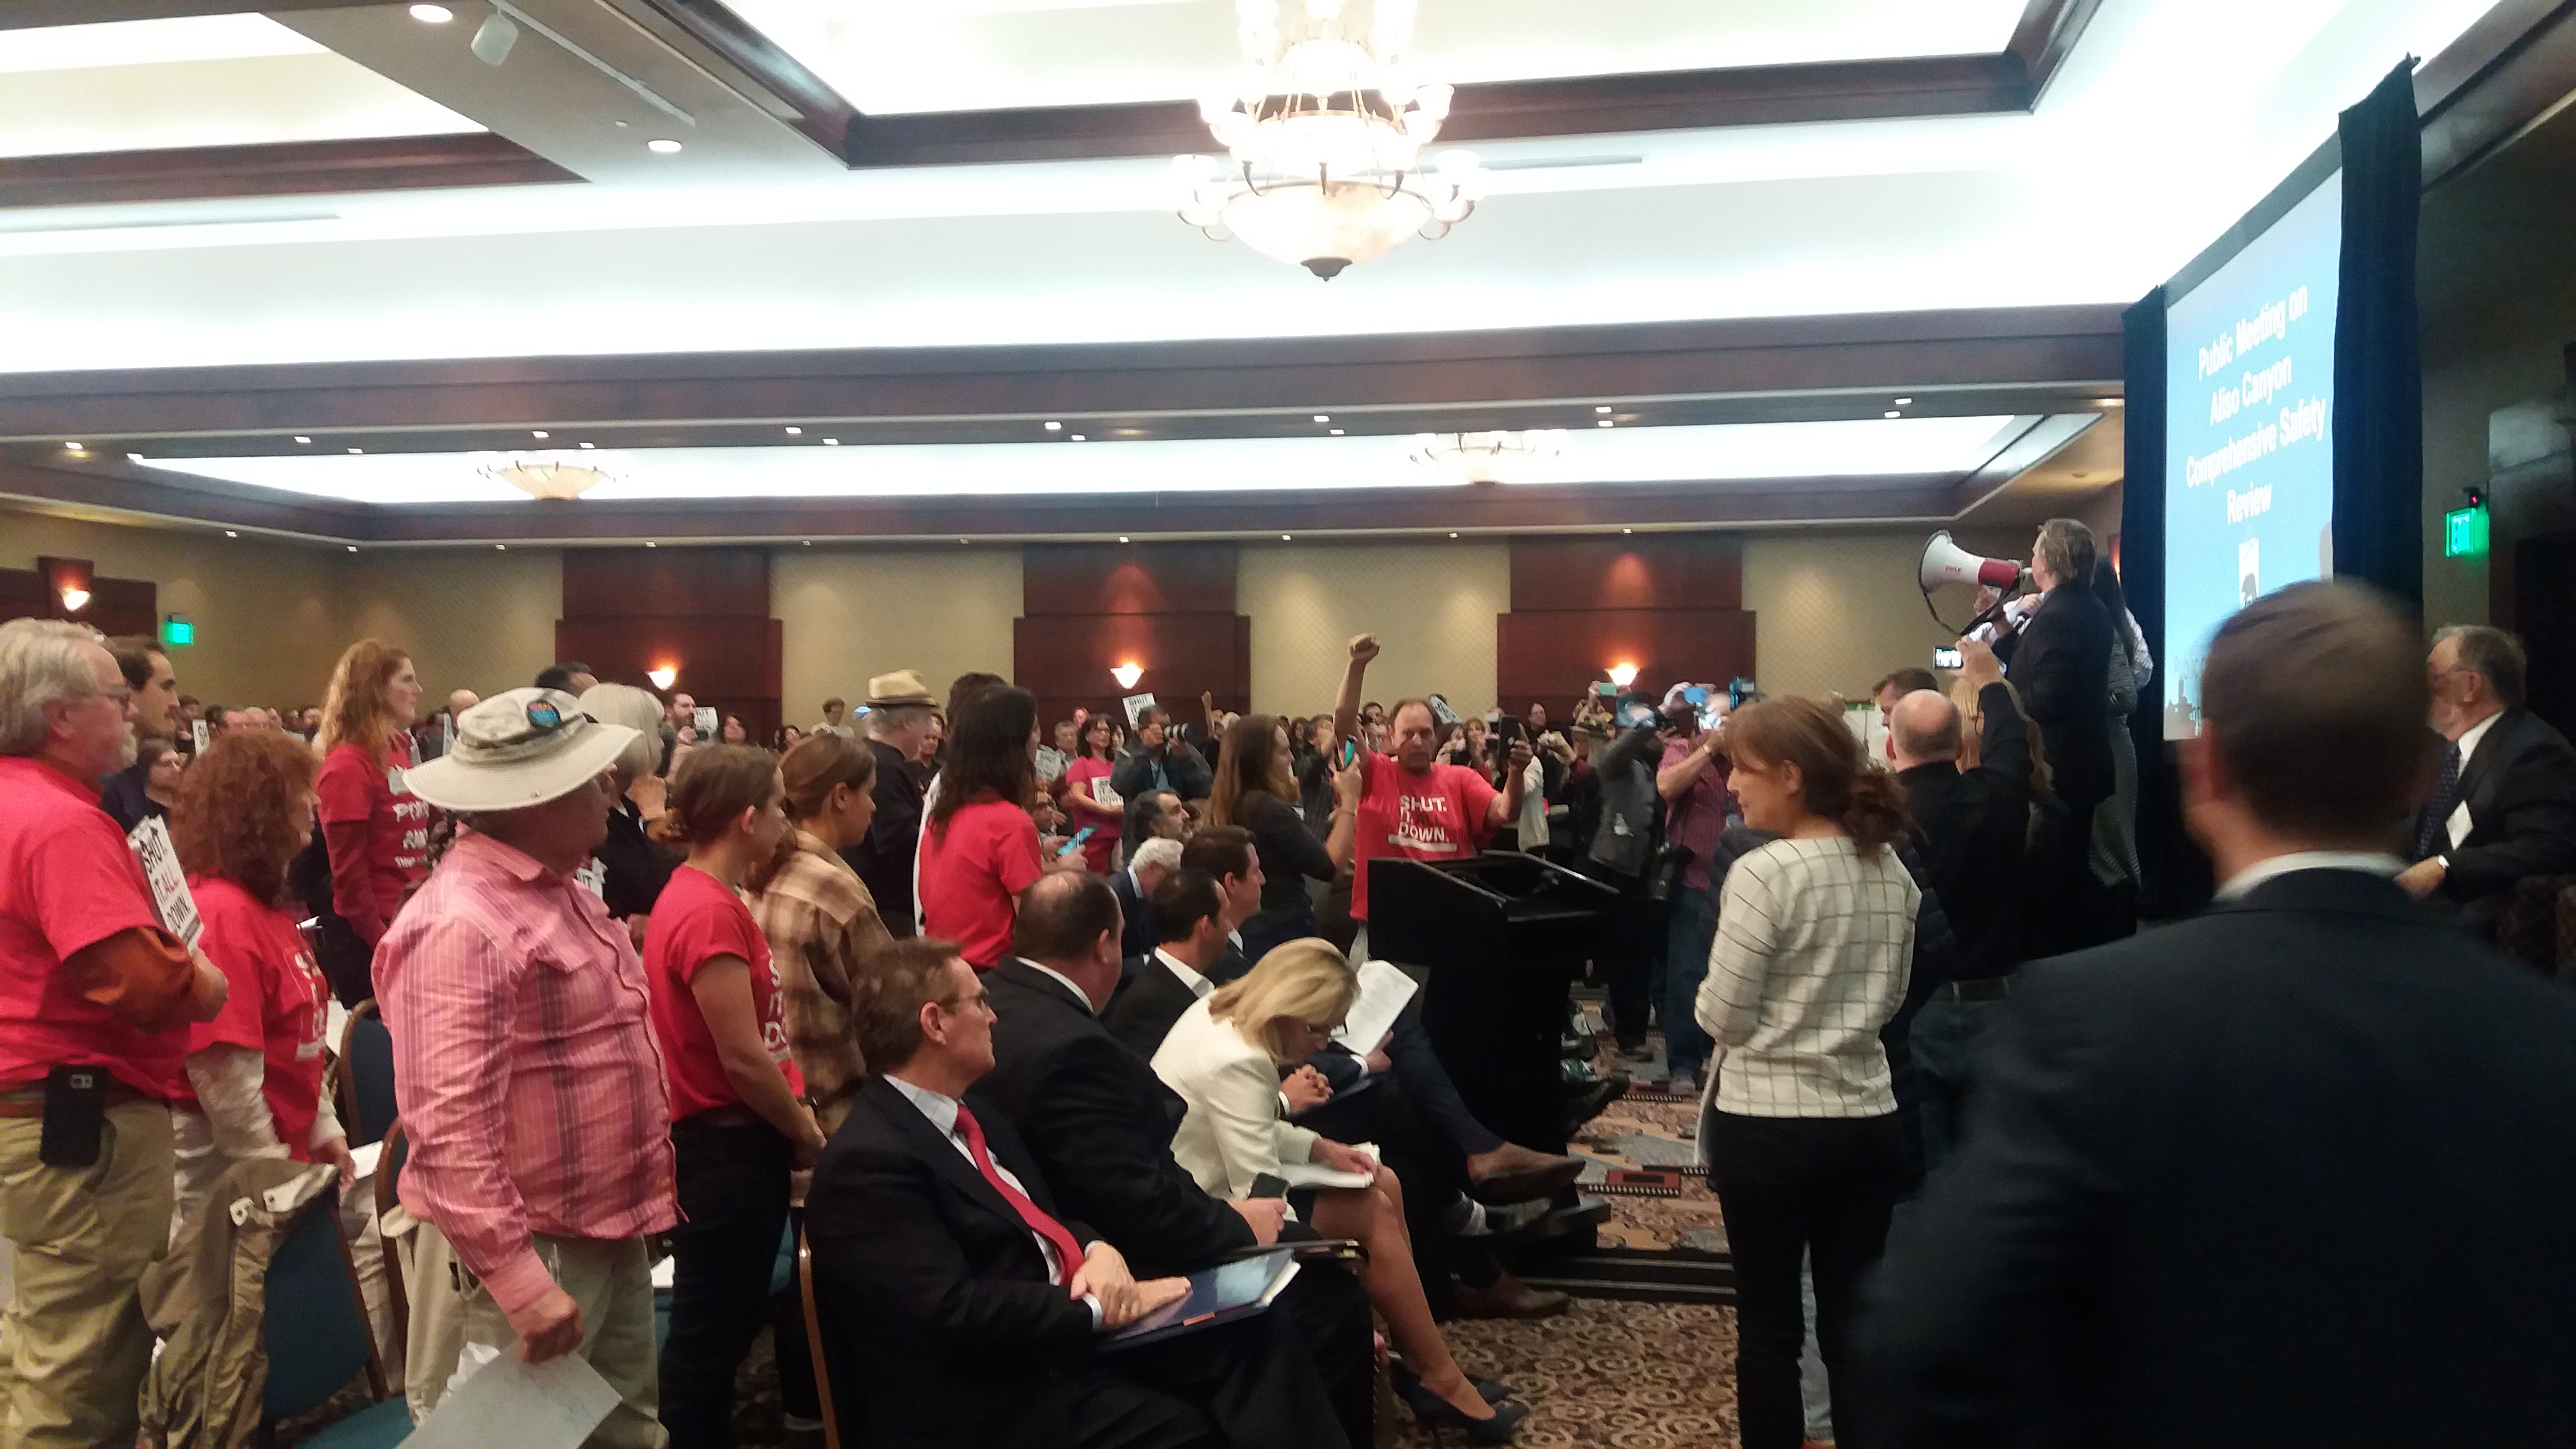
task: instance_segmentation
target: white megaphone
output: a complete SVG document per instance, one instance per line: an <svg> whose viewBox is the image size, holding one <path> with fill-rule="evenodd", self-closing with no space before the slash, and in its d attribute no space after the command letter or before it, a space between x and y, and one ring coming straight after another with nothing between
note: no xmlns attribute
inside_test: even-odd
<svg viewBox="0 0 2576 1449"><path fill-rule="evenodd" d="M1969 553L1955 543L1947 529L1935 533L1927 542L1919 566L1920 586L1927 593L1946 584L1988 585L2001 589L2011 589L2019 580L2024 569L2018 561L1985 558Z"/></svg>

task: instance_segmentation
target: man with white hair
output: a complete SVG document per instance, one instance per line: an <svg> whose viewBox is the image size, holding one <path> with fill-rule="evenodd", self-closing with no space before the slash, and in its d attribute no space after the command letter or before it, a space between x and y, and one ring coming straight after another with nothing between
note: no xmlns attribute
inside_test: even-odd
<svg viewBox="0 0 2576 1449"><path fill-rule="evenodd" d="M1118 897L1123 915L1122 954L1131 974L1152 956L1158 944L1148 903L1161 882L1180 867L1184 846L1179 839L1158 836L1141 841L1132 851L1125 866L1111 875L1109 884Z"/></svg>
<svg viewBox="0 0 2576 1449"><path fill-rule="evenodd" d="M169 1093L182 1076L190 1022L213 1020L226 1000L226 978L168 931L136 859L114 821L98 807L98 782L133 761L132 690L95 631L70 622L23 619L0 625L0 1223L16 1249L13 1292L0 1331L0 1442L32 1449L135 1442L139 1429L137 1392L150 1364L153 1338L135 1293L137 1280L165 1252L175 1193Z"/></svg>
<svg viewBox="0 0 2576 1449"><path fill-rule="evenodd" d="M640 735L630 727L597 723L565 692L525 687L504 692L465 712L451 753L407 773L414 794L460 819L458 837L380 944L374 961L379 1003L394 1043L398 1104L411 1152L398 1186L404 1208L423 1225L414 1255L410 1401L424 1416L452 1383L438 1346L462 1344L457 1377L506 1350L534 1363L578 1351L621 1399L589 1442L624 1449L660 1449L656 1352L648 1238L676 1221L667 1096L647 1014L647 979L632 940L578 875L607 837L610 767Z"/></svg>

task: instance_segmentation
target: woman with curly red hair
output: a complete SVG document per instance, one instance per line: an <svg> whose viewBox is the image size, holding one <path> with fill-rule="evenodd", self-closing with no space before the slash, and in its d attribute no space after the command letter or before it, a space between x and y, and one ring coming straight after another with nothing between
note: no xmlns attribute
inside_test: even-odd
<svg viewBox="0 0 2576 1449"><path fill-rule="evenodd" d="M243 731L220 736L183 776L169 825L204 927L199 948L229 979L228 1001L216 1019L191 1026L185 1083L173 1099L179 1220L183 1222L233 1162L261 1157L334 1163L346 1187L355 1177L349 1150L323 1085L329 989L302 937L286 880L288 864L304 849L314 829L316 760L303 741L282 733Z"/></svg>

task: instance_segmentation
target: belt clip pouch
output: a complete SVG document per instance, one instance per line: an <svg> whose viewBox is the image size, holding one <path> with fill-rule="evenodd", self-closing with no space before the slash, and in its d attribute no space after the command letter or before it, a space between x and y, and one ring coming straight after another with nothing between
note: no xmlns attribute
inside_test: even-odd
<svg viewBox="0 0 2576 1449"><path fill-rule="evenodd" d="M103 1068L91 1066L57 1066L46 1077L39 1156L43 1165L84 1169L94 1165L100 1156L105 1105L111 1075Z"/></svg>

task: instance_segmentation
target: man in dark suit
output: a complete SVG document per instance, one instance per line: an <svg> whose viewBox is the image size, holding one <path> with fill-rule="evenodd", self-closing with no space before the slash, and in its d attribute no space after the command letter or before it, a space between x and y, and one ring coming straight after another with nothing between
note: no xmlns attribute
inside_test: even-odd
<svg viewBox="0 0 2576 1449"><path fill-rule="evenodd" d="M1225 947L1207 973L1216 984L1225 985L1248 973L1254 964L1242 948L1241 926L1260 912L1265 879L1257 848L1249 831L1232 825L1207 825L1197 830L1185 845L1182 857L1183 867L1203 871L1215 881L1223 893L1222 938Z"/></svg>
<svg viewBox="0 0 2576 1449"><path fill-rule="evenodd" d="M2427 775L2426 690L2414 626L2352 586L2302 583L2257 600L2221 627L2202 672L2203 731L2181 746L2187 818L2224 884L2207 914L2105 947L2025 968L1988 1050L1963 1145L1893 1234L1866 1340L1878 1445L2566 1446L2576 1431L2576 1235L2565 1230L2576 1181L2576 1000L2438 922L2390 882L2400 863L2383 851Z"/></svg>
<svg viewBox="0 0 2576 1449"><path fill-rule="evenodd" d="M2438 632L2428 663L2434 728L2447 740L2433 787L2415 821L2411 865L2398 882L2419 899L2457 914L2463 926L2490 935L2516 883L2526 877L2576 873L2576 752L2556 729L2523 708L2527 665L2520 641L2507 631L2484 626L2454 626Z"/></svg>
<svg viewBox="0 0 2576 1449"><path fill-rule="evenodd" d="M834 1390L867 1425L860 1442L967 1449L1079 1449L1348 1448L1282 1315L1267 1313L1111 1354L1098 1349L1099 1337L1183 1296L1185 1279L1134 1280L1115 1246L1059 1212L1053 1191L1002 1109L969 1089L993 1066L992 1013L984 984L948 941L895 942L866 961L852 1030L875 1071L819 1160L806 1212L829 1346L839 1361Z"/></svg>
<svg viewBox="0 0 2576 1449"><path fill-rule="evenodd" d="M872 678L864 723L875 765L871 789L876 808L865 837L842 848L842 857L867 886L887 931L898 940L915 935L918 926L914 895L914 865L923 814L924 789L909 767L927 735L935 702L918 671L906 670Z"/></svg>
<svg viewBox="0 0 2576 1449"><path fill-rule="evenodd" d="M1284 1199L1222 1201L1206 1194L1169 1151L1186 1105L1142 1059L1110 1034L1096 1014L1119 982L1119 918L1113 894L1098 876L1052 872L1020 893L1014 923L1014 952L984 977L998 1018L993 1031L995 1067L977 1088L1009 1116L1067 1211L1100 1233L1146 1275L1199 1271L1283 1236ZM1327 1264L1309 1264L1279 1300L1331 1394L1331 1410L1354 1446L1372 1441L1373 1358L1369 1308L1363 1289L1349 1273ZM1289 1237L1313 1237L1302 1228L1286 1224Z"/></svg>
<svg viewBox="0 0 2576 1449"><path fill-rule="evenodd" d="M2090 587L2098 553L2092 531L2077 520L2058 518L2043 523L2034 542L2031 573L2044 595L2016 632L1995 645L2051 765L2053 789L2070 817L2055 849L2027 864L2046 884L2032 895L2044 907L2026 924L2026 953L2044 956L2109 940L2114 914L2089 867L2092 811L2114 791L2114 771L2108 733L2113 626L2107 608Z"/></svg>
<svg viewBox="0 0 2576 1449"><path fill-rule="evenodd" d="M2019 962L2020 879L2029 803L2029 761L2026 728L1990 648L1974 638L1961 640L1961 677L1975 687L1983 719L1976 767L1963 771L1957 763L1964 720L1955 704L1934 690L1915 691L1899 698L1890 712L1890 738L1897 778L1912 805L1914 843L1953 934L1952 977L1940 981L1912 980L1908 994L1923 999L1906 1037L1919 1102L1927 1167L1936 1167L1950 1150L1980 1039L2009 989L2008 976Z"/></svg>
<svg viewBox="0 0 2576 1449"><path fill-rule="evenodd" d="M1148 903L1162 880L1178 869L1182 848L1179 840L1149 838L1130 842L1126 864L1107 878L1120 907L1124 927L1120 951L1132 976L1152 957L1157 942Z"/></svg>
<svg viewBox="0 0 2576 1449"><path fill-rule="evenodd" d="M1142 1060L1150 1061L1171 1028L1193 1004L1214 992L1213 970L1227 948L1221 887L1203 871L1183 867L1159 882L1148 905L1150 927L1157 942L1142 968L1124 985L1101 1017L1106 1029Z"/></svg>

